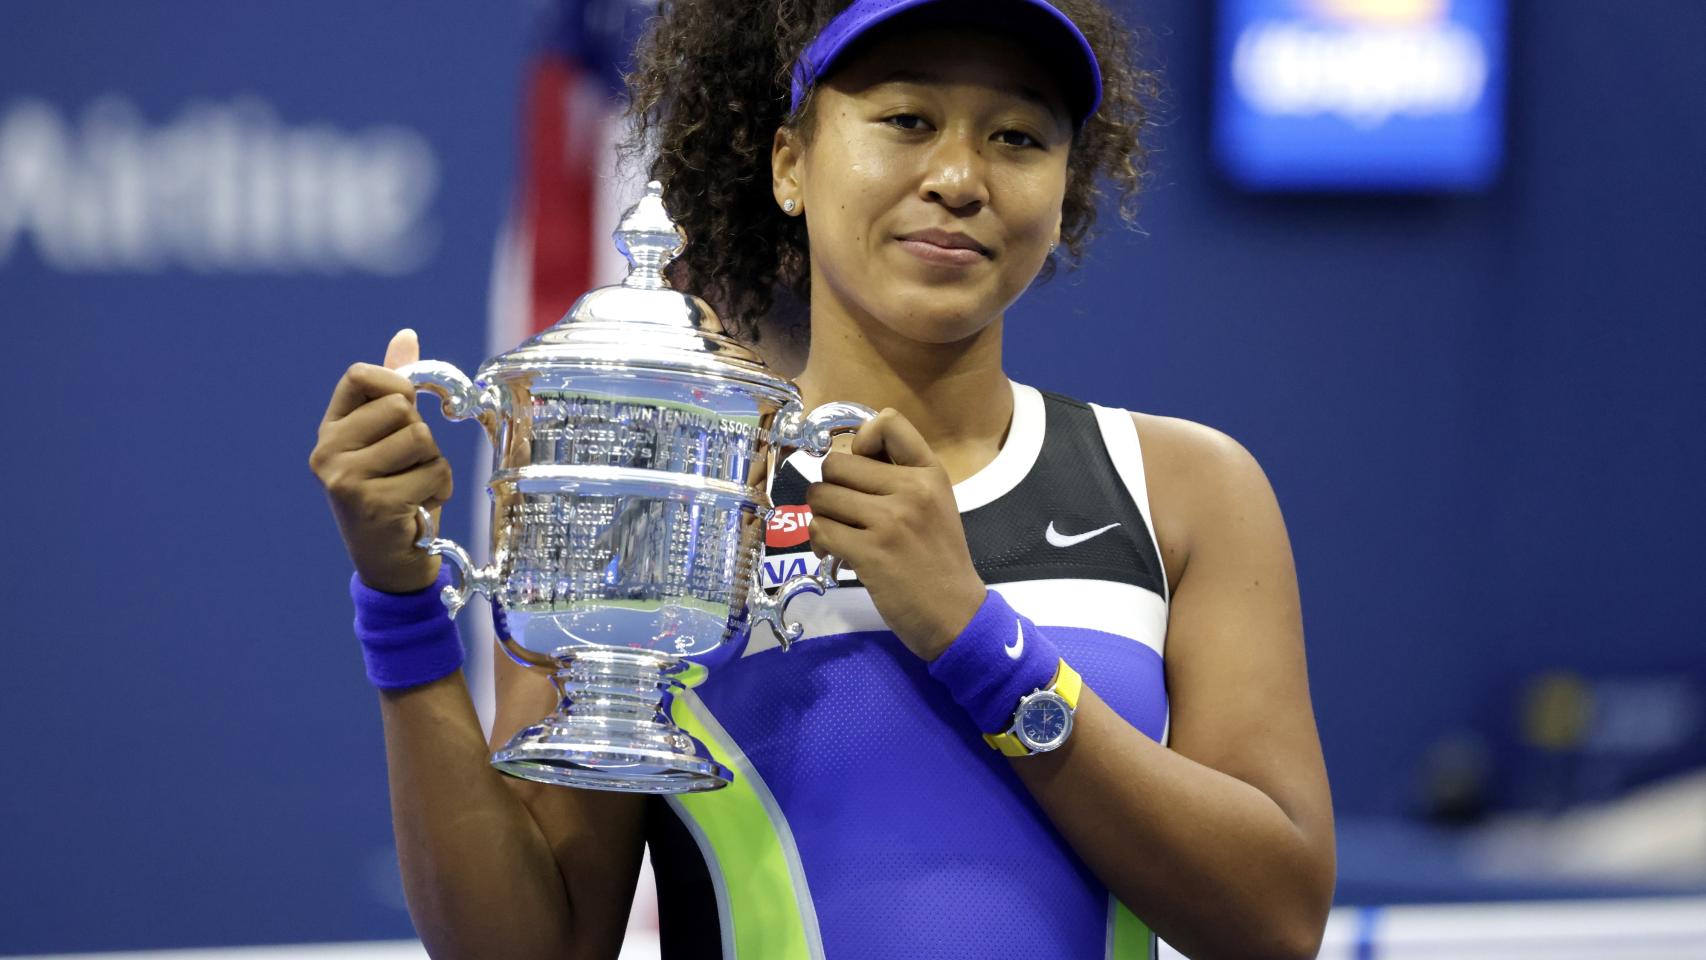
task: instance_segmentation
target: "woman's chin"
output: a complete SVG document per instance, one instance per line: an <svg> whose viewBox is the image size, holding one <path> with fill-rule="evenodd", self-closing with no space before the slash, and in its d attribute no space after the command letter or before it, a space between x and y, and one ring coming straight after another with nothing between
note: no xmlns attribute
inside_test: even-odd
<svg viewBox="0 0 1706 960"><path fill-rule="evenodd" d="M885 326L907 338L922 343L937 345L957 344L974 337L986 330L1000 315L1000 311L990 309L986 303L979 302L958 308L948 304L936 303L926 312L902 308L890 314Z"/></svg>

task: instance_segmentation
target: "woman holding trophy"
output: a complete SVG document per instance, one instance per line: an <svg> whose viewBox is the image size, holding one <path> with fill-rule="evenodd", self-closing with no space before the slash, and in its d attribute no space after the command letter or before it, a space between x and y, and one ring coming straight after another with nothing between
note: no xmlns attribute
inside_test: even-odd
<svg viewBox="0 0 1706 960"><path fill-rule="evenodd" d="M809 352L795 382L806 405L845 399L882 411L820 460L797 453L774 467L761 580L768 585L803 569L840 585L792 605L803 630L786 646L764 628L671 708L733 773L729 788L664 799L498 777L486 764L491 748L556 705L562 693L537 673L498 657L496 739L488 745L458 671L461 651L433 588L441 565L417 546L417 513L450 497L451 478L397 368L419 358L411 332L393 339L384 366L355 364L336 388L312 458L356 567L357 628L382 704L398 843L412 917L434 957L615 957L644 847L652 847L665 958L1156 956L1156 934L1193 958L1314 956L1334 883L1332 811L1307 688L1296 576L1280 511L1260 466L1231 438L1185 421L1094 406L1011 382L1002 369L1003 313L1038 277L1085 248L1101 183L1129 201L1139 181L1147 75L1130 63L1131 36L1101 0L675 0L653 22L629 90L666 204L688 239L671 278L708 300L728 329L767 350L766 321L781 290L809 307Z"/></svg>

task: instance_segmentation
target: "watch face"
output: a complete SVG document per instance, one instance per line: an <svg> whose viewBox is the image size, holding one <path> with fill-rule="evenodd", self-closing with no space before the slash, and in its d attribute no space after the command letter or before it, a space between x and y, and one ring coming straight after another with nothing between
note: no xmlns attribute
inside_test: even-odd
<svg viewBox="0 0 1706 960"><path fill-rule="evenodd" d="M1064 701L1057 695L1051 693L1031 699L1025 706L1018 723L1020 738L1033 750L1047 750L1059 745L1065 738L1069 731L1072 718Z"/></svg>

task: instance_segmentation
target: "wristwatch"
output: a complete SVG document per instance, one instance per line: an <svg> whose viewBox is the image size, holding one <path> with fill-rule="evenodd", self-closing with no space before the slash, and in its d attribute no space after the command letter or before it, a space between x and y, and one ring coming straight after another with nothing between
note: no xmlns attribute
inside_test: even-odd
<svg viewBox="0 0 1706 960"><path fill-rule="evenodd" d="M1063 745L1072 731L1075 714L1082 690L1082 678L1063 659L1058 662L1057 671L1049 686L1035 690L1021 698L1010 727L1002 732L984 735L984 741L1007 757L1027 756L1054 750Z"/></svg>

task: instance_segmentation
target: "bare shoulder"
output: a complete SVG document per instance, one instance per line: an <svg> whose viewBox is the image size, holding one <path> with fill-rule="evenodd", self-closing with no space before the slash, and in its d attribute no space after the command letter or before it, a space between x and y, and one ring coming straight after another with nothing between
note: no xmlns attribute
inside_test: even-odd
<svg viewBox="0 0 1706 960"><path fill-rule="evenodd" d="M1166 645L1166 668L1172 726L1169 746L1182 755L1252 785L1267 794L1304 831L1320 869L1330 878L1332 867L1332 816L1327 780L1309 698L1299 591L1289 540L1272 487L1252 453L1222 431L1180 419L1136 414L1134 418L1143 448L1153 514L1166 561L1181 553L1177 570L1168 562L1172 591Z"/></svg>
<svg viewBox="0 0 1706 960"><path fill-rule="evenodd" d="M1247 481L1256 477L1265 478L1253 455L1237 440L1218 429L1186 419L1138 412L1132 412L1132 417L1144 449L1146 469L1152 473L1157 471L1184 479L1222 483Z"/></svg>
<svg viewBox="0 0 1706 960"><path fill-rule="evenodd" d="M1271 485L1256 458L1238 440L1210 426L1181 418L1134 412L1132 418L1139 436L1157 539L1161 544L1170 584L1176 589L1194 548L1211 525L1226 519L1229 509L1273 500Z"/></svg>

